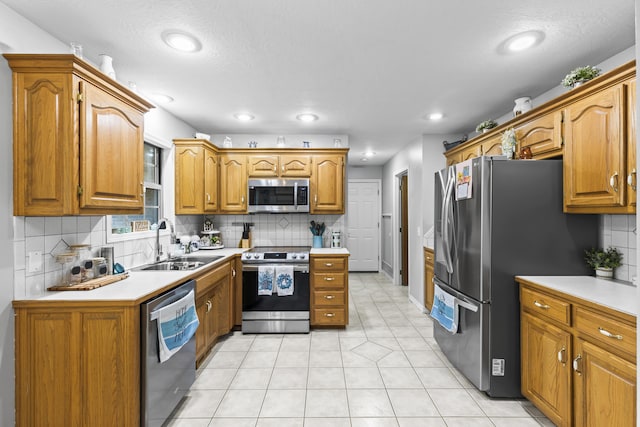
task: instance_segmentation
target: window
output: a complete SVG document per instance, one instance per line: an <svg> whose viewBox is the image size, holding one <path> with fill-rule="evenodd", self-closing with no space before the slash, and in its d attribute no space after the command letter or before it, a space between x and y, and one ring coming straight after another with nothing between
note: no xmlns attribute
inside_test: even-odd
<svg viewBox="0 0 640 427"><path fill-rule="evenodd" d="M115 215L107 217L107 229L108 241L119 240L116 236L123 235L131 235L141 233L135 231L133 225L134 221L148 221L149 225L157 224L159 218L162 218L162 198L161 167L162 149L149 143L145 142L143 159L144 165L144 177L143 175L145 193L144 196L144 213L137 215Z"/></svg>

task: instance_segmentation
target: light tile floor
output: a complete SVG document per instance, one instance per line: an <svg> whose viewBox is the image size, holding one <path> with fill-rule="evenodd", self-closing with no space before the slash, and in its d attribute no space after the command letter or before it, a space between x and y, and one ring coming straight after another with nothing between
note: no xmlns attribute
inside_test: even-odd
<svg viewBox="0 0 640 427"><path fill-rule="evenodd" d="M198 372L197 380L168 425L174 427L216 427L221 426L246 427L340 427L344 426L363 427L510 426L553 426L551 422L526 400L493 400L475 389L447 360L432 337L432 324L430 318L409 301L406 287L394 286L384 274L351 273L349 278L350 298L350 324L345 330L313 330L309 335L244 335L237 331L219 342Z"/></svg>

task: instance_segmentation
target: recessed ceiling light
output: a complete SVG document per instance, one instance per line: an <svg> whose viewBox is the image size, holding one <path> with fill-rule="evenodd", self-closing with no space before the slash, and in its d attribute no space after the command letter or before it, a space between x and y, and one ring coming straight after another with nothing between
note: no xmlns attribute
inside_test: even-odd
<svg viewBox="0 0 640 427"><path fill-rule="evenodd" d="M365 152L364 151L363 155L368 158L373 157L376 153L370 150L369 150Z"/></svg>
<svg viewBox="0 0 640 427"><path fill-rule="evenodd" d="M367 162L369 159L365 157L360 159L362 162Z"/></svg>
<svg viewBox="0 0 640 427"><path fill-rule="evenodd" d="M244 121L250 121L254 119L255 117L254 115L247 113L236 113L238 114L234 114L234 116L237 120Z"/></svg>
<svg viewBox="0 0 640 427"><path fill-rule="evenodd" d="M544 36L543 32L537 31L527 31L515 35L510 37L502 43L498 49L506 53L515 53L523 51L532 47L539 43L543 40Z"/></svg>
<svg viewBox="0 0 640 427"><path fill-rule="evenodd" d="M169 46L179 51L184 52L192 53L201 50L202 46L200 42L197 38L190 34L182 31L174 30L167 30L162 33L162 38L165 43Z"/></svg>
<svg viewBox="0 0 640 427"><path fill-rule="evenodd" d="M304 113L296 116L297 120L299 120L305 122L312 122L318 120L319 118L317 115L309 113Z"/></svg>
<svg viewBox="0 0 640 427"><path fill-rule="evenodd" d="M435 120L433 121L440 120L443 118L443 114L441 113L433 113L428 116L429 120Z"/></svg>
<svg viewBox="0 0 640 427"><path fill-rule="evenodd" d="M170 96L165 94L159 93L153 93L151 96L154 101L161 104L167 104L173 102L174 100L175 99Z"/></svg>

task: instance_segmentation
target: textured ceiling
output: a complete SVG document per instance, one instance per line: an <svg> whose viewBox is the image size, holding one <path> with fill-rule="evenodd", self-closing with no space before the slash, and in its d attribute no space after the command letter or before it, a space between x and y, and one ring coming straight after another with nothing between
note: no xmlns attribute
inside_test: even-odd
<svg viewBox="0 0 640 427"><path fill-rule="evenodd" d="M535 96L555 86L568 71L580 65L595 64L634 44L634 0L539 0L532 2L497 0L472 1L398 0L128 0L0 0L63 42L77 41L83 44L85 57L97 63L99 53L111 54L120 81L135 81L142 93L164 92L176 100L163 107L203 133L348 134L351 148L350 161L357 165L364 149L372 149L379 154L370 164L380 164L423 133L458 135L472 132L478 122L510 112L515 97ZM519 54L504 55L497 48L506 38L525 30L539 30L545 33L545 41L531 50ZM164 45L159 34L168 29L186 30L199 38L204 48L196 54L178 53ZM307 125L296 120L294 115L307 110L319 115L321 120ZM232 114L247 110L257 117L249 123L239 123ZM426 121L424 115L441 110L447 117L438 123Z"/></svg>

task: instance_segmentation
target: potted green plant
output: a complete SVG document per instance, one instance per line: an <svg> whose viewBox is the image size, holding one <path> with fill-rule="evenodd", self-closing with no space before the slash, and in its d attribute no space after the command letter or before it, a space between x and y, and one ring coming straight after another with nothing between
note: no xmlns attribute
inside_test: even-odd
<svg viewBox="0 0 640 427"><path fill-rule="evenodd" d="M561 82L563 86L567 87L574 88L580 85L585 82L590 80L600 75L601 69L588 65L583 67L579 67L573 70L568 74L564 78Z"/></svg>
<svg viewBox="0 0 640 427"><path fill-rule="evenodd" d="M588 250L585 250L585 262L591 267L595 269L596 275L598 277L605 277L609 278L613 277L613 270L621 265L621 263L623 256L616 248L610 247L607 250L592 248Z"/></svg>
<svg viewBox="0 0 640 427"><path fill-rule="evenodd" d="M497 126L497 122L493 120L487 120L482 122L476 126L476 131L484 133L491 129L496 127Z"/></svg>

